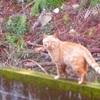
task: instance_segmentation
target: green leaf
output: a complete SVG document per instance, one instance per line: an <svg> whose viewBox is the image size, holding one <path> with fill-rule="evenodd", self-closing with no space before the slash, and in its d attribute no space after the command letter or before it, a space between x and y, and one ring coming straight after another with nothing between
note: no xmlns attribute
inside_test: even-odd
<svg viewBox="0 0 100 100"><path fill-rule="evenodd" d="M36 0L36 1L32 8L31 12L32 16L38 16L39 14L39 9L42 9L46 7L46 0Z"/></svg>
<svg viewBox="0 0 100 100"><path fill-rule="evenodd" d="M100 3L100 0L90 0L90 2L92 5L96 5L96 4Z"/></svg>

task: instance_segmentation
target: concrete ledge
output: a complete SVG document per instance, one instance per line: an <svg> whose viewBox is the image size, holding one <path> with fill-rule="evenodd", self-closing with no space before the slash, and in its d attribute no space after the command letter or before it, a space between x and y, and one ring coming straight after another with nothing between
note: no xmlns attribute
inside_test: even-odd
<svg viewBox="0 0 100 100"><path fill-rule="evenodd" d="M15 81L22 82L24 84L29 85L27 84L33 85L39 88L40 89L44 88L46 86L51 87L49 88L54 89L58 91L71 91L75 93L80 93L88 97L92 100L100 100L100 84L88 83L85 85L78 85L77 82L73 82L72 80L72 82L67 80L54 80L52 75L47 75L43 73L39 72L30 71L22 69L18 69L14 68L10 69L11 68L0 68L0 77L3 77L11 81Z"/></svg>

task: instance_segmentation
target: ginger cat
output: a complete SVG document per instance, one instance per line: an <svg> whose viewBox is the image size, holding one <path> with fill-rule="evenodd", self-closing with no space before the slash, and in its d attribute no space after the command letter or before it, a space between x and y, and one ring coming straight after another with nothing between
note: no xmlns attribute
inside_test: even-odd
<svg viewBox="0 0 100 100"><path fill-rule="evenodd" d="M65 66L70 65L75 72L80 75L80 77L78 81L78 84L81 84L86 82L86 76L88 69L88 63L92 68L96 69L94 70L100 74L100 68L98 64L96 63L91 54L85 47L79 44L71 42L64 42L60 41L57 37L56 39L56 34L50 35L43 34L43 45L44 47L48 52L50 56L56 65L57 69L57 76L55 76L55 79L59 79L62 74L66 76L67 78L67 67Z"/></svg>

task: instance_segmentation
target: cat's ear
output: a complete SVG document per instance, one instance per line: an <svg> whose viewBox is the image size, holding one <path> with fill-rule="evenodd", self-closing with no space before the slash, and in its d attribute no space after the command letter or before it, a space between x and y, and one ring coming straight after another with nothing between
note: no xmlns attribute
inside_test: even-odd
<svg viewBox="0 0 100 100"><path fill-rule="evenodd" d="M57 33L55 33L54 32L53 37L57 38Z"/></svg>
<svg viewBox="0 0 100 100"><path fill-rule="evenodd" d="M47 34L43 33L43 38L46 38L47 36Z"/></svg>

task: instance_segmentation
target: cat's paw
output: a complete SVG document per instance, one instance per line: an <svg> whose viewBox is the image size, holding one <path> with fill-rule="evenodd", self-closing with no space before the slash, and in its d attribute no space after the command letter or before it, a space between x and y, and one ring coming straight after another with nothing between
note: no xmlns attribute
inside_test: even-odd
<svg viewBox="0 0 100 100"><path fill-rule="evenodd" d="M82 84L82 81L79 81L78 84Z"/></svg>
<svg viewBox="0 0 100 100"><path fill-rule="evenodd" d="M61 77L58 75L53 78L56 80L57 80Z"/></svg>
<svg viewBox="0 0 100 100"><path fill-rule="evenodd" d="M78 84L86 84L86 81L78 81Z"/></svg>

